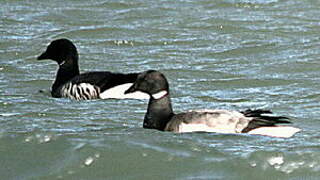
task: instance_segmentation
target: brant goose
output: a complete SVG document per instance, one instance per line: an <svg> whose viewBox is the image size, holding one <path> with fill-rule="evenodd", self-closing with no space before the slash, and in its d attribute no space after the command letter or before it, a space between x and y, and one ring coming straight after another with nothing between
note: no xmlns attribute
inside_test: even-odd
<svg viewBox="0 0 320 180"><path fill-rule="evenodd" d="M189 132L205 132L228 133L244 133L269 136L274 137L282 137L286 138L292 136L301 130L294 127L277 125L284 123L290 123L286 117L278 116L270 116L266 115L273 112L266 110L248 110L241 112L225 110L195 110L183 113L175 114L172 109L169 91L169 85L164 75L158 71L150 70L139 74L135 83L124 93L132 93L138 91L147 93L150 97L147 112L144 119L143 127L165 131L170 131L178 133Z"/></svg>
<svg viewBox="0 0 320 180"><path fill-rule="evenodd" d="M79 70L78 59L78 54L76 46L68 39L59 39L51 42L44 53L41 54L37 59L39 60L50 59L58 63L59 66L55 81L54 82L51 89L51 95L56 98L64 97L73 99L78 100L101 99L106 99L110 98L119 99L147 99L150 97L146 94L141 92L137 92L128 94L124 94L124 91L128 89L133 83L136 80L138 73L124 74L108 72L88 72L80 74Z"/></svg>

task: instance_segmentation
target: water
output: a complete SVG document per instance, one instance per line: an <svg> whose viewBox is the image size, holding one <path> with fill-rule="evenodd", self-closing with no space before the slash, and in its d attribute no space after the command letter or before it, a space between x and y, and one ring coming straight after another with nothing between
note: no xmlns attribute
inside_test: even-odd
<svg viewBox="0 0 320 180"><path fill-rule="evenodd" d="M294 0L223 0L214 2L201 0L157 1L136 0L132 1L58 1L33 1L3 0L1 4L0 71L0 171L1 179L159 179L288 179L293 180L308 179L318 179L320 167L319 98L320 81L319 68L320 40L319 35L320 1ZM170 83L173 105L176 112L185 111L191 109L214 108L241 110L248 108L261 108L272 109L276 114L289 116L296 127L303 128L302 132L290 139L280 139L256 136L201 133L178 134L142 129L142 122L148 101L126 100L100 100L79 102L66 99L54 99L47 93L39 93L38 90L48 90L55 75L57 65L50 61L36 61L36 57L42 52L50 41L63 37L70 38L79 49L81 71L101 70L123 72L137 72L149 69L158 69L166 75Z"/></svg>

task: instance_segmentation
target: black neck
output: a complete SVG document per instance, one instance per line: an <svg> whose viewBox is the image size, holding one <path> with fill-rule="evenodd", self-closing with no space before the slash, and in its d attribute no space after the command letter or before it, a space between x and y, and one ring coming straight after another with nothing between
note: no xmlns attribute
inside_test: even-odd
<svg viewBox="0 0 320 180"><path fill-rule="evenodd" d="M157 129L162 131L165 129L166 125L174 114L172 109L171 102L169 94L168 94L160 99L154 99L152 96L149 101L148 108L146 115L145 115L143 127L146 128Z"/></svg>
<svg viewBox="0 0 320 180"><path fill-rule="evenodd" d="M61 65L60 65L57 73L56 78L53 85L52 86L52 94L56 92L59 87L67 82L76 76L80 74L79 69L78 63L70 64L65 63ZM75 62L77 62L76 60Z"/></svg>

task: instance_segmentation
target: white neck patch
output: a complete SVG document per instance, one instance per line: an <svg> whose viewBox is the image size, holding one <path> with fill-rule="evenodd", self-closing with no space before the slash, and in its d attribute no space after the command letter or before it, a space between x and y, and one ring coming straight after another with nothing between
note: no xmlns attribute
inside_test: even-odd
<svg viewBox="0 0 320 180"><path fill-rule="evenodd" d="M169 93L165 90L163 90L157 93L153 94L152 93L152 97L155 99L160 99L168 94Z"/></svg>
<svg viewBox="0 0 320 180"><path fill-rule="evenodd" d="M66 63L65 62L65 61L63 61L58 65L61 66Z"/></svg>

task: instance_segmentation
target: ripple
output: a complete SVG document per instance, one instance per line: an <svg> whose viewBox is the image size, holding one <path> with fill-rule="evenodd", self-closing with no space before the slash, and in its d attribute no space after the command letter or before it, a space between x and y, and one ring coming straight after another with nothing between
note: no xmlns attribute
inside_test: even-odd
<svg viewBox="0 0 320 180"><path fill-rule="evenodd" d="M240 0L206 1L183 0L173 1L66 1L21 1L13 0L2 2L3 15L0 20L3 25L0 48L2 60L0 64L0 120L2 127L0 131L0 153L2 160L1 174L4 179L88 179L125 178L142 179L259 179L267 177L275 179L318 179L320 166L319 155L319 79L319 68L318 1ZM259 136L204 133L175 134L143 129L142 125L148 102L128 100L119 101L111 100L79 102L66 99L51 98L49 88L55 76L57 64L49 61L37 62L36 58L51 40L59 38L69 38L75 42L79 50L81 72L94 70L101 71L138 72L156 68L166 75L170 83L173 106L177 113L193 109L213 108L239 110L250 108L262 108L271 109L278 115L288 116L302 131L290 139L267 138ZM39 93L39 89L45 89L45 93Z"/></svg>

